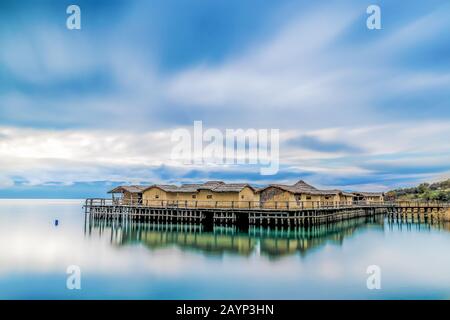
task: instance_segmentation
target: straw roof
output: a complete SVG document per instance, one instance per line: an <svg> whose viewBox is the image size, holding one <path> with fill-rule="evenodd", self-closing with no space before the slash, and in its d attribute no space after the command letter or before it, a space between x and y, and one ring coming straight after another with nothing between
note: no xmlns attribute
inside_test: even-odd
<svg viewBox="0 0 450 320"><path fill-rule="evenodd" d="M344 192L340 190L334 189L336 190L320 190L300 179L298 182L292 185L275 184L271 184L268 186L259 190L258 192L261 192L271 187L274 187L294 194L298 194L321 195L333 195L344 194ZM346 193L345 195L351 195Z"/></svg>
<svg viewBox="0 0 450 320"><path fill-rule="evenodd" d="M180 192L193 193L197 192L198 188L202 185L200 184L184 184L176 190L176 192Z"/></svg>
<svg viewBox="0 0 450 320"><path fill-rule="evenodd" d="M194 193L200 190L207 190L215 192L239 192L246 187L250 188L255 192L262 192L268 188L273 187L295 194L326 195L334 195L341 194L347 196L354 196L355 194L363 196L382 196L382 193L368 192L360 192L350 193L339 190L320 190L300 179L298 182L292 185L272 184L266 187L257 189L246 183L232 183L228 184L222 181L208 181L202 184L184 184L180 186L173 185L157 184L149 186L129 185L131 186L119 186L109 191L108 193L122 193L126 192L135 194L142 193L151 188L158 188L166 192Z"/></svg>
<svg viewBox="0 0 450 320"><path fill-rule="evenodd" d="M380 192L354 192L352 193L359 196L372 197L370 196L375 197L379 197L384 196L384 193Z"/></svg>
<svg viewBox="0 0 450 320"><path fill-rule="evenodd" d="M200 185L199 186L197 189L198 190L213 190L217 187L221 185L224 185L225 183L221 181L208 181Z"/></svg>
<svg viewBox="0 0 450 320"><path fill-rule="evenodd" d="M127 186L119 186L107 192L110 193L124 193L126 192L135 194L140 193L142 193L145 189L149 188L146 186L134 185L131 185Z"/></svg>
<svg viewBox="0 0 450 320"><path fill-rule="evenodd" d="M254 191L256 190L251 186L251 185L243 183L236 183L234 184L222 184L215 187L212 191L217 192L239 192L246 187L248 187Z"/></svg>
<svg viewBox="0 0 450 320"><path fill-rule="evenodd" d="M239 192L246 187L248 187L255 191L255 190L251 185L243 183L239 183L227 184L221 181L209 181L202 184L184 184L180 186L170 185L154 185L147 187L144 191L155 187L167 192L193 193L197 192L200 190L207 190L215 192Z"/></svg>

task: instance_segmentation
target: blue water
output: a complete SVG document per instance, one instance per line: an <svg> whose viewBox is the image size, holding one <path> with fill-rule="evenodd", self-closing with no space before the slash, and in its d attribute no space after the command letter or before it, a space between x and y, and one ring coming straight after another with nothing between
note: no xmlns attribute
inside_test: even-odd
<svg viewBox="0 0 450 320"><path fill-rule="evenodd" d="M159 225L153 224L114 224L88 220L81 209L82 201L70 200L0 200L0 298L5 299L246 299L420 299L450 299L450 226L441 224L437 225L392 222L382 217L373 221L355 220L319 229L282 230L253 228L241 231L230 228L219 227L209 230L196 226ZM381 289L369 290L365 282L369 276L366 272L369 265L378 265L381 271L380 281ZM79 266L81 290L67 290L67 268L72 265Z"/></svg>

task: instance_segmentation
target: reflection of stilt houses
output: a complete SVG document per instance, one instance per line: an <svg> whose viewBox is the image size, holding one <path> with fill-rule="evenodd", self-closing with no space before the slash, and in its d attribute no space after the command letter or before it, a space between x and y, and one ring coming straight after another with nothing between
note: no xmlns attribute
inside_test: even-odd
<svg viewBox="0 0 450 320"><path fill-rule="evenodd" d="M277 257L299 253L303 256L312 250L330 243L337 245L342 245L344 239L352 236L359 228L375 228L379 230L383 230L383 219L369 221L363 217L359 219L346 220L327 225L321 225L310 228L302 228L290 229L289 231L277 230L265 231L264 229L258 232L259 227L255 227L254 230L250 230L250 234L261 238L261 251L271 257Z"/></svg>
<svg viewBox="0 0 450 320"><path fill-rule="evenodd" d="M334 224L308 228L270 229L255 227L244 232L231 227L217 227L210 231L205 231L201 225L162 224L158 223L150 224L138 224L134 223L123 225L110 221L100 220L93 220L89 222L88 228L89 236L98 230L98 234L110 238L112 243L119 246L141 244L151 250L155 250L175 246L181 249L201 252L214 255L233 254L244 256L255 254L265 255L271 258L276 258L288 255L299 254L303 255L313 249L331 242L338 245L342 243L344 238L351 236L359 228L368 226L368 219L355 219L338 222ZM373 220L370 225L379 228L383 225Z"/></svg>
<svg viewBox="0 0 450 320"><path fill-rule="evenodd" d="M123 240L121 244L124 245L134 241L134 239L139 239L139 243L153 250L166 247L175 246L184 250L200 251L204 253L221 255L227 253L232 253L247 256L251 254L254 249L256 241L255 239L250 239L246 236L237 234L233 235L217 234L210 232L174 232L152 231L132 231L123 233Z"/></svg>
<svg viewBox="0 0 450 320"><path fill-rule="evenodd" d="M447 208L446 212L443 219L445 219L443 220L449 223L449 225L447 227L449 231L450 229L450 208Z"/></svg>

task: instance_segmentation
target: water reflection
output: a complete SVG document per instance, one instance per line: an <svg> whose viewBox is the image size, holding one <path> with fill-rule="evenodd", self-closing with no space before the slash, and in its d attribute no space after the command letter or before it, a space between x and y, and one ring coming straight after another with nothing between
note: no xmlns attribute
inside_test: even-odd
<svg viewBox="0 0 450 320"><path fill-rule="evenodd" d="M0 201L0 298L20 297L27 298L76 298L235 299L388 298L450 298L450 257L447 252L450 245L450 225L386 218L350 220L314 228L284 229L250 228L246 230L217 226L209 228L199 225L144 224L90 219L80 212L81 203L54 201ZM66 270L68 265L79 265L83 271L83 290L75 292L66 290ZM374 292L366 289L367 265L378 264L383 270L383 290Z"/></svg>
<svg viewBox="0 0 450 320"><path fill-rule="evenodd" d="M337 223L306 228L267 228L251 226L246 230L241 230L233 226L213 226L209 231L204 225L189 225L162 223L153 223L123 222L91 219L87 218L85 226L85 235L92 236L108 237L112 245L123 246L141 244L152 250L171 246L175 246L183 250L192 250L212 255L234 254L243 256L258 255L263 255L273 258L295 254L305 255L309 251L322 246L327 243L341 244L345 238L353 235L358 229L367 228L377 229L383 232L385 225L383 217L366 218L343 221Z"/></svg>
<svg viewBox="0 0 450 320"><path fill-rule="evenodd" d="M362 218L343 221L331 224L310 227L288 228L274 228L251 226L246 230L239 229L235 226L220 226L216 225L208 228L200 224L185 224L126 222L110 221L93 219L86 215L85 235L92 236L108 237L111 243L116 246L127 246L141 244L151 250L167 247L175 246L183 250L195 251L211 255L236 254L241 256L264 255L273 258L295 254L305 255L309 251L329 243L342 245L344 239L352 236L359 230L368 229L381 231L429 231L433 229L450 231L450 223L437 222L433 223L408 219L392 219L381 216L368 218Z"/></svg>
<svg viewBox="0 0 450 320"><path fill-rule="evenodd" d="M420 231L422 232L436 230L446 231L450 231L450 222L444 221L423 221L415 220L409 217L410 218L396 219L386 219L386 223L388 231Z"/></svg>

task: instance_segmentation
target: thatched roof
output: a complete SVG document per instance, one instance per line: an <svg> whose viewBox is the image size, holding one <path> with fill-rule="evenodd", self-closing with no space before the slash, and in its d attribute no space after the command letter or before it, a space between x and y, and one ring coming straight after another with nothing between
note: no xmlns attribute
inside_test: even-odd
<svg viewBox="0 0 450 320"><path fill-rule="evenodd" d="M317 188L315 188L315 187L311 185L306 183L305 181L301 180L300 180L293 185L293 186L300 189L315 190L317 190Z"/></svg>
<svg viewBox="0 0 450 320"><path fill-rule="evenodd" d="M146 186L134 185L131 185L127 186L119 186L107 192L110 193L124 193L126 192L135 194L142 193L145 189L149 188Z"/></svg>
<svg viewBox="0 0 450 320"><path fill-rule="evenodd" d="M178 187L177 192L194 193L198 191L198 188L202 185L200 184L184 184L180 187Z"/></svg>
<svg viewBox="0 0 450 320"><path fill-rule="evenodd" d="M257 192L261 192L267 189L272 187L280 189L295 194L321 195L333 195L344 194L343 191L339 190L320 190L302 180L299 180L298 182L292 185L272 184L264 188L258 190L260 191Z"/></svg>
<svg viewBox="0 0 450 320"><path fill-rule="evenodd" d="M144 189L143 192L147 191L148 190L153 188L157 188L163 191L168 192L174 192L176 191L178 187L175 185L169 185L159 184L156 184L149 186Z"/></svg>
<svg viewBox="0 0 450 320"><path fill-rule="evenodd" d="M298 182L292 185L272 184L266 187L257 189L246 183L232 183L228 184L221 181L208 181L202 184L184 184L180 186L172 185L157 184L149 186L132 185L128 186L119 186L107 192L110 193L124 193L126 192L136 194L142 193L152 188L158 188L166 192L195 193L201 190L209 190L213 192L241 192L246 186L256 192L262 192L268 188L273 187L290 192L294 194L325 195L334 195L341 194L347 196L352 196L356 195L365 196L383 196L383 193L365 192L349 193L338 190L320 190L300 179Z"/></svg>
<svg viewBox="0 0 450 320"><path fill-rule="evenodd" d="M200 185L199 186L197 189L198 190L213 190L217 187L221 185L224 185L225 183L221 181L208 181Z"/></svg>
<svg viewBox="0 0 450 320"><path fill-rule="evenodd" d="M225 182L221 181L208 181L204 183L201 185L206 186L211 186L216 185L225 184Z"/></svg>
<svg viewBox="0 0 450 320"><path fill-rule="evenodd" d="M246 187L248 187L255 191L255 190L251 185L243 183L239 183L227 184L221 181L209 181L202 184L184 184L180 186L170 185L154 185L147 187L144 191L148 190L152 188L158 188L166 192L194 193L200 190L208 190L216 192L239 192Z"/></svg>
<svg viewBox="0 0 450 320"><path fill-rule="evenodd" d="M358 196L369 197L380 197L384 196L384 193L380 192L354 192L352 193Z"/></svg>
<svg viewBox="0 0 450 320"><path fill-rule="evenodd" d="M247 187L255 191L255 190L251 185L243 183L237 183L233 184L222 184L215 187L212 191L217 192L239 192L246 187Z"/></svg>

